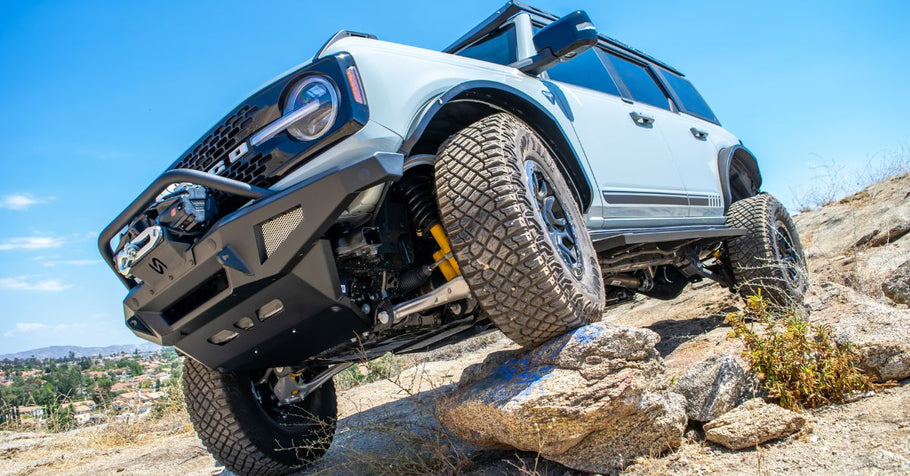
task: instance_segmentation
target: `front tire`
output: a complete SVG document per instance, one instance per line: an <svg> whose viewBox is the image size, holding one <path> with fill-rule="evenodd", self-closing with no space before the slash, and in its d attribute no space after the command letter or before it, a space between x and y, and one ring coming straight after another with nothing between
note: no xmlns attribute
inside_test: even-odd
<svg viewBox="0 0 910 476"><path fill-rule="evenodd" d="M236 474L243 475L279 475L306 468L325 453L333 438L337 413L336 398L333 383L329 381L313 392L301 403L280 407L272 403L269 384L256 385L254 376L248 372L221 373L186 357L184 364L184 391L189 415L197 434L214 458Z"/></svg>
<svg viewBox="0 0 910 476"><path fill-rule="evenodd" d="M728 240L727 249L731 269L740 295L745 299L760 292L767 301L779 307L794 307L801 308L808 285L808 277L806 263L796 227L784 206L771 195L764 193L734 202L729 208L726 223L730 228L746 228L748 234Z"/></svg>
<svg viewBox="0 0 910 476"><path fill-rule="evenodd" d="M516 118L506 113L499 113L483 119L453 135L440 148L435 166L437 197L444 227L452 244L453 253L464 277L482 308L496 326L515 342L526 347L536 346L575 328L600 320L604 303L604 290L600 268L582 215L551 154L537 134Z"/></svg>

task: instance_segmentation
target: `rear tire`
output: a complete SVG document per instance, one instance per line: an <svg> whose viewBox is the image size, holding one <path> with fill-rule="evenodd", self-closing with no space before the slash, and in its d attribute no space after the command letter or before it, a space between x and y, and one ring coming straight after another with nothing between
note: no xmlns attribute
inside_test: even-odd
<svg viewBox="0 0 910 476"><path fill-rule="evenodd" d="M808 277L805 259L796 227L785 207L771 195L762 193L733 203L729 208L726 222L729 227L748 229L748 234L727 241L727 250L731 268L739 293L744 299L760 291L764 299L777 306L801 308L808 285Z"/></svg>
<svg viewBox="0 0 910 476"><path fill-rule="evenodd" d="M535 346L583 325L600 320L604 304L604 290L600 268L583 218L566 183L549 151L535 132L516 118L506 113L499 113L483 119L453 135L440 148L435 166L437 197L444 227L452 244L453 253L464 277L483 310L497 327L516 343L526 347Z"/></svg>
<svg viewBox="0 0 910 476"><path fill-rule="evenodd" d="M200 439L216 460L235 473L241 475L279 475L303 469L312 464L326 452L334 435L337 410L334 387L331 381L321 386L300 403L283 407L271 404L272 395L267 383L262 386L255 385L251 374L246 372L222 373L211 369L187 357L184 363L184 392L191 421Z"/></svg>

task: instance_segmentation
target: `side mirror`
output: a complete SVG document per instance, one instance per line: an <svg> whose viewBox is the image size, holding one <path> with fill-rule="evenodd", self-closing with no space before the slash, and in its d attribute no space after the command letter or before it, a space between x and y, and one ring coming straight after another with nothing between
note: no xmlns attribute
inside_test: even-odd
<svg viewBox="0 0 910 476"><path fill-rule="evenodd" d="M551 23L534 35L533 40L537 53L532 57L517 62L512 65L525 73L536 76L559 62L568 60L582 53L597 43L598 39L598 34L588 15L583 11L578 10Z"/></svg>

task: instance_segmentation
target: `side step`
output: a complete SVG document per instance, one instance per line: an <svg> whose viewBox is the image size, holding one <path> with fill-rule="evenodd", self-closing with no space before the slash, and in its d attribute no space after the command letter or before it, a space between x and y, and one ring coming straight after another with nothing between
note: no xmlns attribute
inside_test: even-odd
<svg viewBox="0 0 910 476"><path fill-rule="evenodd" d="M747 229L713 225L711 226L692 226L649 228L629 230L595 230L590 232L595 250L599 253L622 249L634 245L655 243L684 242L708 240L720 240L743 235L747 233Z"/></svg>

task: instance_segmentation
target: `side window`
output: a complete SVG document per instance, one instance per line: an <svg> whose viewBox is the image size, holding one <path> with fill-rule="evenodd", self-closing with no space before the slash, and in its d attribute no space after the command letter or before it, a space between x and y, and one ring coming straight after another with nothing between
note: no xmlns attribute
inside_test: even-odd
<svg viewBox="0 0 910 476"><path fill-rule="evenodd" d="M668 99L646 67L611 54L607 54L607 56L617 71L622 80L629 90L634 100L642 102L665 109L670 110Z"/></svg>
<svg viewBox="0 0 910 476"><path fill-rule="evenodd" d="M514 63L517 59L516 47L517 41L514 24L510 25L472 45L465 48L458 52L457 55L490 62L503 65Z"/></svg>
<svg viewBox="0 0 910 476"><path fill-rule="evenodd" d="M547 73L552 80L563 82L614 95L620 96L620 92L601 61L595 48L592 48L582 54L566 62L561 62L549 69Z"/></svg>
<svg viewBox="0 0 910 476"><path fill-rule="evenodd" d="M717 119L713 112L702 97L690 82L686 79L669 72L661 69L660 73L675 93L680 103L680 109L684 112L709 121L717 123Z"/></svg>

